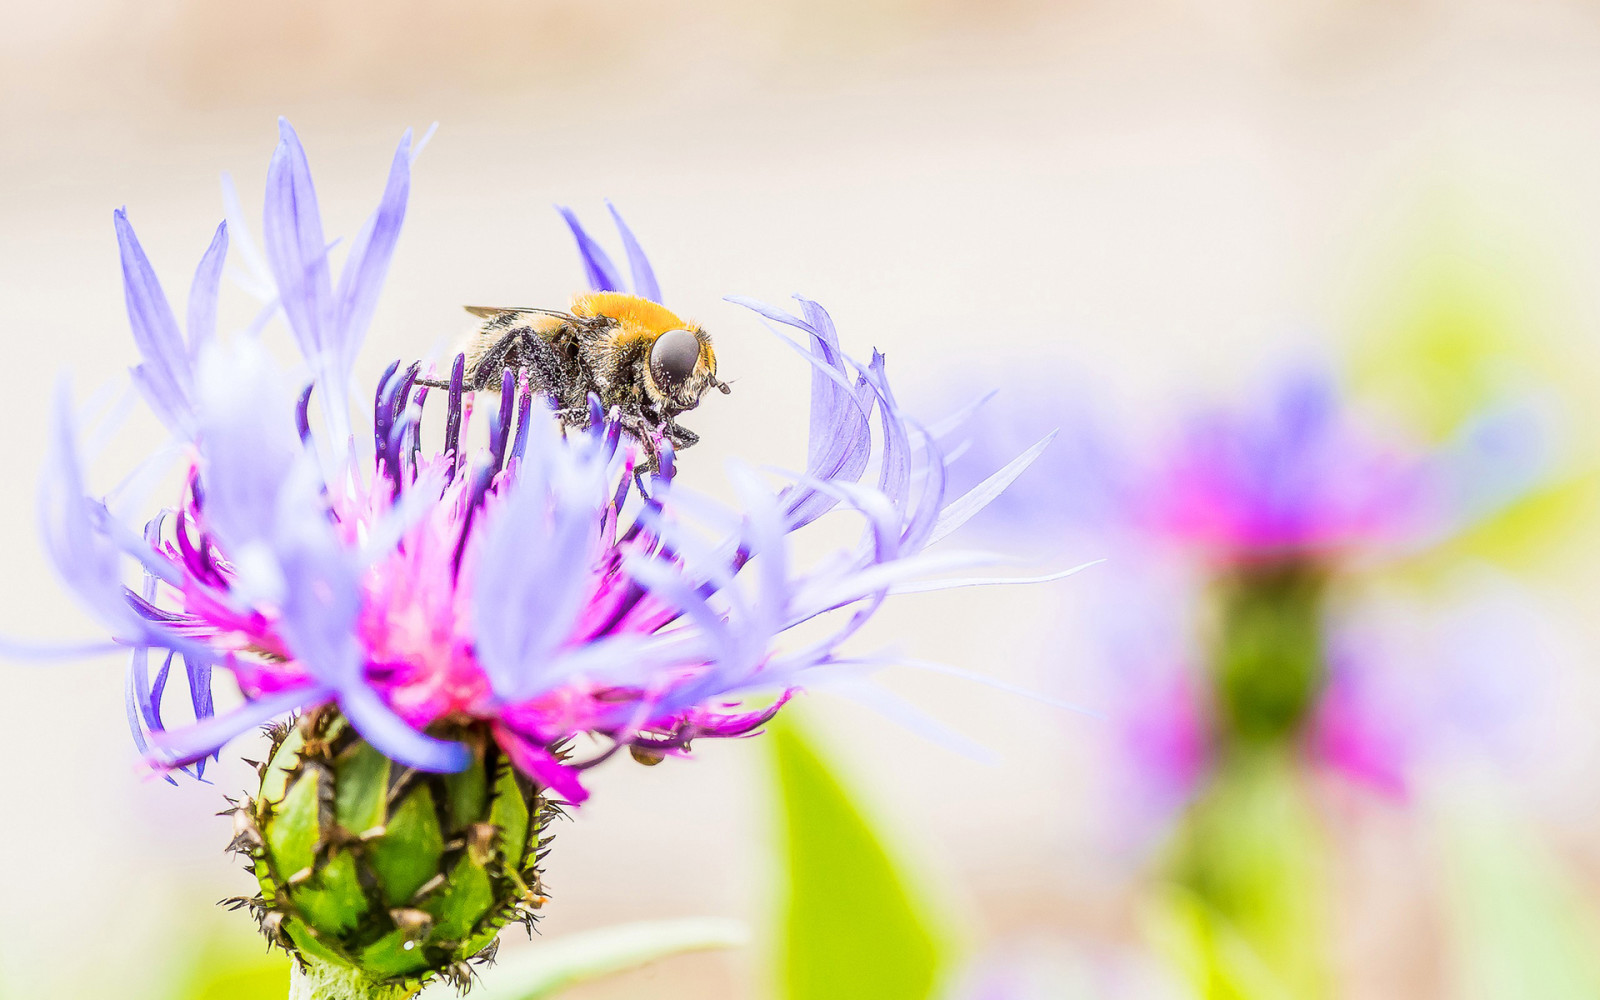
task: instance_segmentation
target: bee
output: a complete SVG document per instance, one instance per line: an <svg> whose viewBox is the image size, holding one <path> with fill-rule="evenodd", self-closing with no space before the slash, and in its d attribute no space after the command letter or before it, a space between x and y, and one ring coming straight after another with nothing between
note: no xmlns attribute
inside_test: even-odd
<svg viewBox="0 0 1600 1000"><path fill-rule="evenodd" d="M693 445L699 436L676 422L677 415L695 408L704 394L714 388L728 394L730 386L718 380L716 356L708 333L652 300L622 292L602 291L576 294L568 311L528 307L465 307L483 322L466 344L466 389L499 390L505 371L526 375L534 391L551 398L563 423L582 424L588 421L588 396L595 393L606 409L619 409L625 430L648 447L653 463L656 440L665 440L678 450ZM445 387L449 384L422 379L427 384Z"/></svg>

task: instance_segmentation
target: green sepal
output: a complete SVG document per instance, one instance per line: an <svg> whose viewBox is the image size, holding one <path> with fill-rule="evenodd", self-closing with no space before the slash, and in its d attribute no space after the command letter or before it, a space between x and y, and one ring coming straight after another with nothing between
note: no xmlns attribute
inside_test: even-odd
<svg viewBox="0 0 1600 1000"><path fill-rule="evenodd" d="M481 820L488 806L488 777L483 766L473 766L459 773L443 776L443 783L447 791L447 801L454 824L463 827ZM481 751L476 759L481 762Z"/></svg>
<svg viewBox="0 0 1600 1000"><path fill-rule="evenodd" d="M357 957L357 964L376 978L383 979L414 977L424 971L429 964L425 949L402 930L396 929L363 950Z"/></svg>
<svg viewBox="0 0 1600 1000"><path fill-rule="evenodd" d="M353 834L359 835L384 826L391 762L374 748L364 742L354 743L343 755L337 767L340 778L336 792L336 819L341 827Z"/></svg>
<svg viewBox="0 0 1600 1000"><path fill-rule="evenodd" d="M489 912L494 902L494 891L485 868L468 857L462 857L451 872L450 877L438 894L426 901L421 908L435 917L434 936L456 941L469 937L477 922Z"/></svg>
<svg viewBox="0 0 1600 1000"><path fill-rule="evenodd" d="M428 786L419 784L402 800L385 825L385 836L368 846L387 905L391 907L405 906L419 890L438 873L444 845L432 794Z"/></svg>
<svg viewBox="0 0 1600 1000"><path fill-rule="evenodd" d="M500 830L499 847L503 856L512 858L527 856L528 850L529 811L527 803L519 792L518 780L512 768L508 766L501 769L496 781L494 801L490 811L490 823Z"/></svg>
<svg viewBox="0 0 1600 1000"><path fill-rule="evenodd" d="M322 772L315 768L301 768L302 772L288 790L266 829L266 843L274 869L286 880L313 866L317 846L321 838L319 815Z"/></svg>
<svg viewBox="0 0 1600 1000"><path fill-rule="evenodd" d="M295 890L294 897L296 904L311 924L327 932L342 935L354 928L368 908L366 898L360 885L354 857L349 852L338 852L321 867L308 885Z"/></svg>

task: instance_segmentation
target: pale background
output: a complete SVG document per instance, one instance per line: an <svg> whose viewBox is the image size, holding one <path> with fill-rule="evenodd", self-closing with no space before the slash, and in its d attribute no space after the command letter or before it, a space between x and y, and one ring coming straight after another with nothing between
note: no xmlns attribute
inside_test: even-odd
<svg viewBox="0 0 1600 1000"><path fill-rule="evenodd" d="M1575 385L1593 366L1600 267L1600 5L1575 2L971 2L960 0L793 3L390 3L4 2L0 42L0 308L8 386L0 410L11 433L0 506L5 562L0 632L34 637L85 638L94 628L57 590L31 530L43 419L58 370L84 395L131 364L110 211L125 204L171 295L179 297L220 213L217 175L230 170L254 213L280 113L293 119L309 151L330 233L352 234L374 202L400 131L442 123L417 165L411 211L363 364L368 371L446 343L462 329L461 303L560 304L581 278L553 202L573 205L599 228L608 196L624 210L654 260L669 302L711 328L734 395L709 400L689 422L706 440L683 460L685 475L715 478L726 454L793 464L803 455L805 380L798 361L721 296L811 294L831 308L852 350L885 349L903 397L938 411L952 382L979 390L1003 380L1003 360L1047 355L1082 384L1152 407L1201 387L1237 385L1285 348L1360 334L1442 203L1461 225L1458 251L1514 281L1529 331L1569 355ZM0 996L160 998L207 934L249 942L248 921L210 906L249 884L220 850L228 835L219 797L247 782L230 751L213 787L140 781L123 721L120 662L0 668ZM1118 848L1099 723L945 678L891 675L895 690L1005 757L998 768L973 763L832 698L811 698L807 715L973 949L1021 940L1058 953L1118 954L1137 940L1137 852ZM593 775L594 803L558 832L547 934L642 917L723 914L765 922L772 876L765 843L770 804L762 745L738 740L650 771L618 761ZM1405 811L1357 800L1348 806L1346 915L1336 935L1346 996L1446 996L1439 914L1428 900L1428 845ZM1097 691L1083 611L1093 574L1043 589L910 598L865 637L1092 703ZM1583 780L1593 759L1580 749L1533 778L1540 819L1591 897L1600 878L1600 836ZM581 992L584 997L761 997L759 955L685 958ZM1581 623L1594 577L1580 548L1538 593L1579 665L1600 655Z"/></svg>

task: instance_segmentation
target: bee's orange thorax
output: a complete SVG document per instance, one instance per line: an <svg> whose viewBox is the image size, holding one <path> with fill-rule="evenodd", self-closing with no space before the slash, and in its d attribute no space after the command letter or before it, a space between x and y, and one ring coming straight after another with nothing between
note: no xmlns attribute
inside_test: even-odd
<svg viewBox="0 0 1600 1000"><path fill-rule="evenodd" d="M589 292L575 295L570 309L573 315L581 317L605 316L614 319L629 333L653 337L674 329L696 329L660 304L637 296L616 292Z"/></svg>

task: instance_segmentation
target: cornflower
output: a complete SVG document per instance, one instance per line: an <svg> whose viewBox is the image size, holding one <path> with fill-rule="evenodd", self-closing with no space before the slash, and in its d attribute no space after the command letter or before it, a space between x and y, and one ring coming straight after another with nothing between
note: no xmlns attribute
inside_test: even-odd
<svg viewBox="0 0 1600 1000"><path fill-rule="evenodd" d="M544 899L538 869L553 797L575 805L587 798L582 771L624 748L646 763L686 753L697 739L751 735L799 689L835 678L852 684L898 654L848 651L847 644L893 592L960 585L940 575L996 562L991 556L929 551L1006 487L1044 448L1043 441L952 500L941 440L897 405L881 354L862 364L845 353L828 312L802 297L796 313L735 300L802 340L783 339L810 363L811 409L806 470L769 479L743 463L730 465L731 504L680 486L670 444L655 440L649 464L618 413L590 397L587 426L563 427L548 403L511 370L487 401L464 389L465 357L454 358L447 390L422 386L423 364L390 363L354 419L355 368L405 216L414 153L409 131L395 153L381 199L334 272L305 152L286 121L267 176L262 253L241 242L293 336L299 365L282 368L253 333L217 336L219 284L232 233L221 224L195 272L183 329L123 210L114 215L130 322L140 356L132 384L175 441L136 469L134 484L153 478L175 450L186 467L176 501L141 513L142 486L98 498L88 490L74 405L65 389L58 395L41 505L46 546L60 577L129 657L127 710L135 739L157 769L199 769L232 738L297 711L297 724L276 726L259 794L236 807L234 848L250 856L263 893L240 901L325 984L346 975L400 990L438 973L458 977L510 916L529 919ZM792 537L835 510L860 521L858 540L805 566L792 553ZM624 277L572 213L565 211L594 287L619 291ZM636 292L658 298L658 281L632 233L616 216ZM172 727L162 715L165 690L181 674L190 690L194 722ZM221 674L234 679L243 703L218 713L211 688ZM603 748L579 760L578 736L595 737ZM425 447L423 431L442 421L442 447Z"/></svg>

